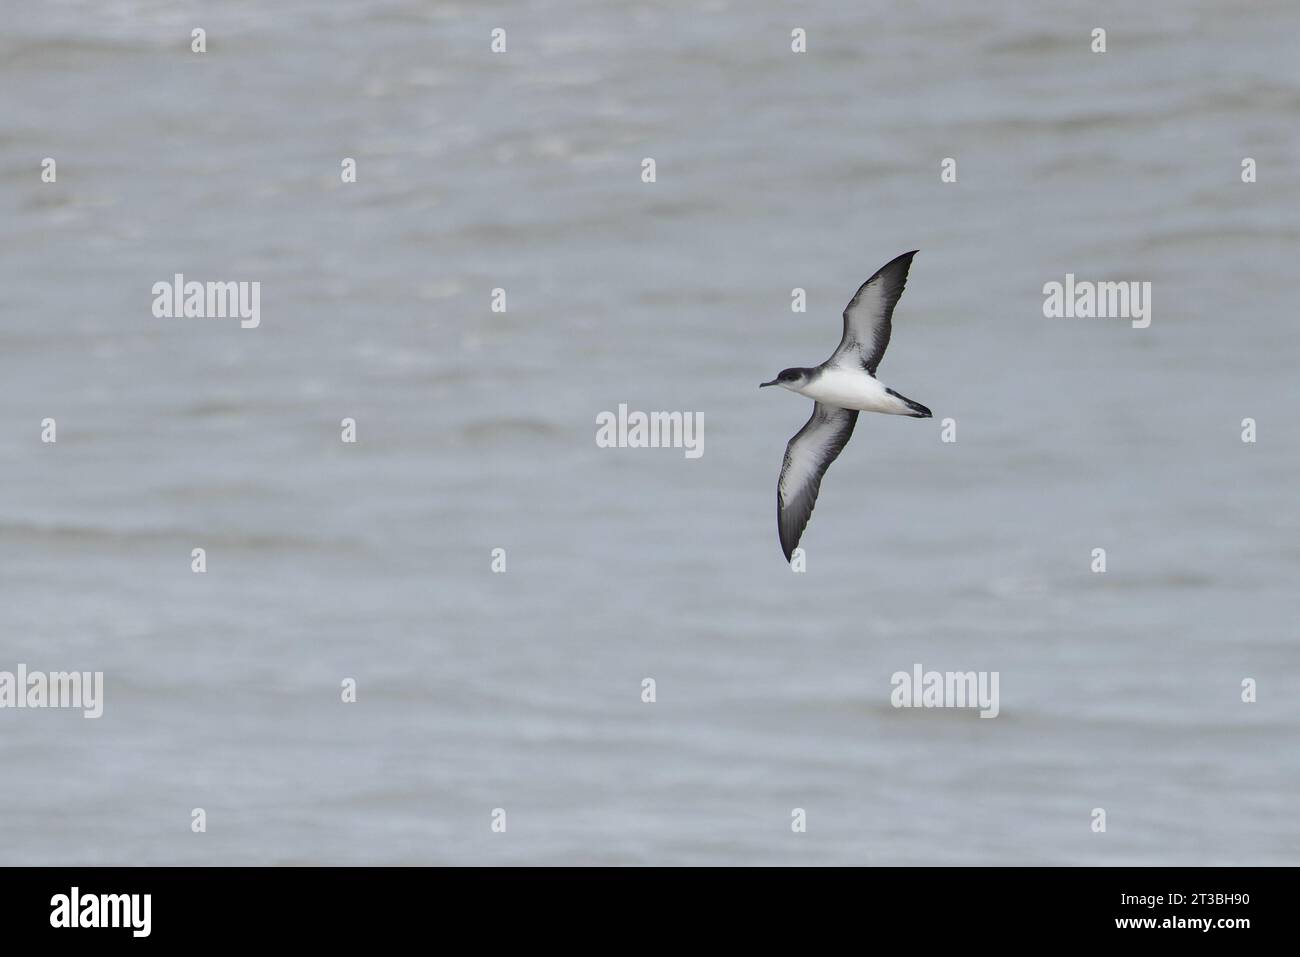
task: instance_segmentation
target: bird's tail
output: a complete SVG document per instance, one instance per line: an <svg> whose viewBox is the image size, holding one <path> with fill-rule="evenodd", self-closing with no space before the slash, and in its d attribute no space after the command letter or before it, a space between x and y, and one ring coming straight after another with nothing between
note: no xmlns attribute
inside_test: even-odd
<svg viewBox="0 0 1300 957"><path fill-rule="evenodd" d="M912 417L927 418L932 417L932 413L930 409L921 404L902 395L891 389L887 389L886 391L905 405L907 411L898 413Z"/></svg>

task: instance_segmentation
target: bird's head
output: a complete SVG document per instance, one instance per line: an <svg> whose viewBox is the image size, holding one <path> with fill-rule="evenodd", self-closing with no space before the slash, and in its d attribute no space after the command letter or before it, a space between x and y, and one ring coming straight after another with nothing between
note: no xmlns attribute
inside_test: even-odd
<svg viewBox="0 0 1300 957"><path fill-rule="evenodd" d="M792 390L796 390L807 381L810 370L799 368L789 368L781 371L777 377L772 381L761 383L759 388L776 385Z"/></svg>

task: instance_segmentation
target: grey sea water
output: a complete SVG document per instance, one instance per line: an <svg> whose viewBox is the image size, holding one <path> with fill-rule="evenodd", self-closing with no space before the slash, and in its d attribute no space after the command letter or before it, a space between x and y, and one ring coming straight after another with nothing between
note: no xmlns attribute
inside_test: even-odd
<svg viewBox="0 0 1300 957"><path fill-rule="evenodd" d="M52 710L0 710L0 864L536 864L1283 864L1300 862L1300 636L1296 635L1300 198L1300 9L1292 2L956 3L193 3L4 3L0 58L0 669L103 670L104 717ZM933 421L867 415L827 477L806 537L807 573L792 574L777 545L773 493L785 443L810 413L806 399L756 386L786 366L817 364L839 341L841 308L878 265L919 247L880 377L936 412ZM891 708L890 675L913 668L999 671L1001 715ZM1042 286L1065 277L1152 282L1152 324L1044 318ZM190 279L260 281L262 323L153 317L151 286L180 272ZM701 415L705 453L596 447L595 416L618 405ZM192 548L207 549L208 573L190 573ZM489 52L492 28L507 30L507 54ZM356 158L358 182L340 182L341 158ZM942 158L957 159L958 182L940 183ZM1090 52L1092 28L1108 30L1107 53ZM356 418L357 444L340 442L342 418ZM808 833L791 833L791 809L807 810ZM57 159L57 183L40 182L42 158ZM207 30L207 53L190 52L192 28ZM807 30L808 53L790 52L793 28ZM792 288L807 289L808 312L791 312ZM507 573L490 572L491 549L506 549ZM57 419L57 444L39 441L45 417ZM1257 160L1258 182L1241 182L1242 158ZM1258 442L1240 441L1244 417L1258 421ZM507 833L489 830L493 808L507 810ZM490 311L492 289L506 289L508 312Z"/></svg>

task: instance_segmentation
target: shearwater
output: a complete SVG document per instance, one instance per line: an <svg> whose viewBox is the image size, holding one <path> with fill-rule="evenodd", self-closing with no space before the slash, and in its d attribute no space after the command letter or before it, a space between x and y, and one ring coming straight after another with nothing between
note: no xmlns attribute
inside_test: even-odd
<svg viewBox="0 0 1300 957"><path fill-rule="evenodd" d="M905 286L910 266L917 249L896 257L871 276L858 290L843 312L843 337L831 357L815 368L786 368L775 379L759 387L778 385L815 400L811 417L787 445L778 485L778 529L781 546L789 562L812 513L823 475L847 443L853 431L859 410L923 418L932 417L929 409L887 387L874 376L890 339L892 314Z"/></svg>

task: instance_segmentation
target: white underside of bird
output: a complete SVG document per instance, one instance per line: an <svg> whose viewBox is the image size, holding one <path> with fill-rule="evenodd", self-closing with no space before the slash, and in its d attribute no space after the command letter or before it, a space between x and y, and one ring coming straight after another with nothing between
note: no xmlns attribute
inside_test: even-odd
<svg viewBox="0 0 1300 957"><path fill-rule="evenodd" d="M902 415L914 415L913 408L901 397L891 392L878 379L866 374L859 365L856 369L835 365L825 368L820 375L805 385L793 390L815 401L843 409Z"/></svg>

